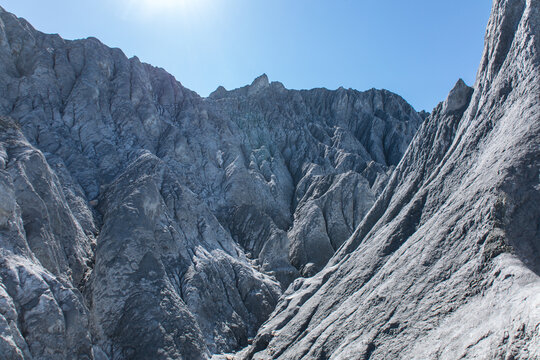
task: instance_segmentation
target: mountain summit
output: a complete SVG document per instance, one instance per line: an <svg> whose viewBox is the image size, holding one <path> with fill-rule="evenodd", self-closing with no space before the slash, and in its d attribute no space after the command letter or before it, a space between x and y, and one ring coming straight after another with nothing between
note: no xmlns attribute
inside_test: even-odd
<svg viewBox="0 0 540 360"><path fill-rule="evenodd" d="M288 90L263 75L246 87L229 91L221 88L206 99L183 87L170 74L106 46L94 38L72 41L35 31L28 23L2 10L0 14L0 114L5 116L0 123L1 194L0 279L0 352L8 358L70 358L70 353L97 359L204 358L211 354L242 349L268 318L284 289L296 278L316 274L347 239L375 201L423 120L418 113L400 97L387 91Z"/></svg>
<svg viewBox="0 0 540 360"><path fill-rule="evenodd" d="M93 38L71 41L36 31L29 23L0 9L0 359L231 359L437 359L441 358L528 359L540 358L540 183L540 0L495 0L486 35L485 48L475 84L470 88L461 79L431 114L416 112L404 99L386 90L289 90L262 74L249 85L229 91L221 86L206 99L186 88L164 70L131 58Z"/></svg>
<svg viewBox="0 0 540 360"><path fill-rule="evenodd" d="M261 328L253 345L242 356L257 359L480 359L540 359L540 191L538 175L540 168L540 1L496 0L488 26L484 54L473 90L459 80L444 103L440 104L424 122L390 179L386 188L351 236L330 260L328 265L313 278L296 280L283 296L267 323Z"/></svg>

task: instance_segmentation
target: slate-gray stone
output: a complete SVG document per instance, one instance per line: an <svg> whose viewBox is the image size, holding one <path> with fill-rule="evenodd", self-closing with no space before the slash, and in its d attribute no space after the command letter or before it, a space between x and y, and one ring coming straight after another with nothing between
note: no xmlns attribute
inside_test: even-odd
<svg viewBox="0 0 540 360"><path fill-rule="evenodd" d="M259 331L253 345L240 354L240 358L265 359L540 359L540 188L539 184L540 146L540 1L496 0L488 26L483 57L473 91L460 80L445 101L437 106L419 130L382 194L352 235L332 258L324 269L312 278L296 280L283 295L275 311Z"/></svg>
<svg viewBox="0 0 540 360"><path fill-rule="evenodd" d="M247 86L228 91L221 86L206 99L185 88L167 72L124 55L93 38L71 41L36 31L30 24L0 9L0 147L0 356L7 359L205 359L224 352L237 352L235 357L260 359L419 358L539 358L540 288L540 191L539 182L540 136L540 2L536 0L494 0L484 52L474 89L459 80L446 99L430 113L418 113L399 96L384 90L290 90L262 75Z"/></svg>
<svg viewBox="0 0 540 360"><path fill-rule="evenodd" d="M1 259L38 272L37 278L49 278L64 286L79 314L68 316L80 324L74 328L65 321L41 318L34 329L19 321L10 324L5 347L14 353L43 357L52 351L59 358L72 351L71 337L81 336L81 354L90 358L206 358L212 353L242 349L272 312L283 290L297 277L315 275L353 231L382 190L392 169L399 161L423 118L399 96L383 90L358 91L317 89L306 91L288 90L263 74L246 87L230 91L220 88L206 99L183 87L170 74L106 46L94 38L72 41L38 32L24 20L0 10L0 114L10 116L3 123L7 130L2 136L2 166L6 168L0 226L18 224L20 230L1 238L19 242L26 250L23 255L3 253ZM5 305L21 313L21 299L7 286ZM53 289L47 310L59 316L66 313ZM45 338L44 326L65 335ZM27 308L32 311L41 295L41 284L35 296ZM7 272L1 284L10 284L12 275ZM324 233L313 232L312 223Z"/></svg>

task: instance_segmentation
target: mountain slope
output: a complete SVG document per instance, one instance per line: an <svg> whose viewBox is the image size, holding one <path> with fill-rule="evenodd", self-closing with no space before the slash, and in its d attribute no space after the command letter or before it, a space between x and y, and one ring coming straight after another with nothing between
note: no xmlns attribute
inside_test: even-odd
<svg viewBox="0 0 540 360"><path fill-rule="evenodd" d="M259 237L258 243L248 246L248 251L269 271L273 272L285 286L300 273L312 273L323 266L336 249L352 232L384 184L388 168L397 164L423 119L400 97L386 91L325 90L293 91L285 89L280 83L269 83L266 74L255 80L252 85L229 92L221 88L205 99L186 89L165 71L140 62L137 58L127 59L119 49L110 49L93 38L68 42L58 36L39 33L23 20L3 11L0 82L2 86L1 113L17 120L27 138L41 150L58 155L91 202L101 194L100 187L113 181L140 152L147 150L164 160L181 182L201 198L226 228L230 228L239 242L245 244ZM325 255L316 260L292 247L292 267L288 258L289 239L299 232L305 232L299 224L292 236L286 236L300 203L307 203L333 183L336 175L356 172L368 181L366 194L344 204L344 208L354 206L354 214L330 220L337 225L315 243L325 249ZM249 220L246 212L262 220L256 233L244 230ZM303 240L294 240L296 248L303 248ZM285 252L271 247L282 242ZM310 204L319 214L332 215ZM362 180L352 178L348 181L355 183ZM311 195L304 196L311 186Z"/></svg>
<svg viewBox="0 0 540 360"><path fill-rule="evenodd" d="M352 236L318 275L310 279L298 279L283 296L269 320L261 329L253 345L243 353L242 357L259 359L418 358L475 358L528 359L540 357L540 188L539 184L540 134L540 2L536 0L495 0L487 31L484 54L473 90L459 81L445 102L439 105L421 127L381 196Z"/></svg>
<svg viewBox="0 0 540 360"><path fill-rule="evenodd" d="M93 38L71 41L38 32L25 21L0 9L0 114L5 116L0 123L2 195L5 201L0 216L0 291L1 352L11 358L70 358L71 354L93 359L176 358L207 358L210 354L243 348L273 310L283 289L298 276L316 274L354 230L379 195L423 119L400 97L385 90L288 90L263 75L244 88L228 91L220 88L206 99L185 88L165 71L124 56L120 49L110 49Z"/></svg>

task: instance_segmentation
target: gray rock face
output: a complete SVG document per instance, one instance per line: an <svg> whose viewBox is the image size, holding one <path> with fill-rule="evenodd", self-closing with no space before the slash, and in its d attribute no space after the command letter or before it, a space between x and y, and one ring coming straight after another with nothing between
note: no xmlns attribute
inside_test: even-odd
<svg viewBox="0 0 540 360"><path fill-rule="evenodd" d="M322 268L333 253L353 231L386 182L389 167L396 165L407 146L403 139L410 139L422 119L397 96L388 92L373 90L363 93L341 89L333 92L323 89L308 91L288 91L279 83L267 84L263 75L250 86L228 92L221 90L213 93L206 102L211 112L222 119L229 119L233 133L241 132L244 139L235 145L233 139L226 139L227 148L215 150L219 154L228 154L221 157L225 173L218 175L225 178L223 191L216 203L225 203L217 208L218 217L230 228L233 235L261 264L265 271L273 271L283 284L287 285L296 275L296 268L304 275L309 275ZM323 237L315 231L310 235L305 231L313 219L299 214L306 203L305 214L308 208L332 217ZM361 180L365 186L344 203L333 196L342 196L333 188ZM323 197L334 202L334 210L347 211L354 208L355 212L347 215L329 214L330 205L321 210ZM303 250L316 244L321 250L314 258ZM280 251L287 248L289 242L289 253ZM252 95L254 87L259 89Z"/></svg>
<svg viewBox="0 0 540 360"><path fill-rule="evenodd" d="M160 353L174 359L182 354L189 357L205 352L202 344L207 343L210 351L247 344L247 338L272 310L280 292L278 284L252 269L242 252L208 209L193 193L178 183L165 165L153 155L147 153L142 155L121 174L103 195L99 207L103 209L104 220L96 253L96 263L92 276L92 310L96 332L113 354L128 358L148 358Z"/></svg>
<svg viewBox="0 0 540 360"><path fill-rule="evenodd" d="M263 75L244 88L228 91L221 87L206 99L185 88L164 70L125 57L119 49L110 49L93 38L71 41L36 31L25 21L0 9L0 114L8 116L1 120L0 151L1 188L0 197L0 353L8 358L47 358L132 359L205 359L211 354L243 348L274 309L282 290L300 275L311 276L321 269L352 233L378 197L424 118L400 97L385 90L288 90Z"/></svg>
<svg viewBox="0 0 540 360"><path fill-rule="evenodd" d="M540 2L536 0L495 0L488 27L483 57L473 91L460 80L445 102L440 104L424 122L382 194L355 231L320 273L309 279L297 279L283 295L275 311L259 332L252 346L241 354L243 358L264 359L389 359L445 359L468 358L495 359L540 359L540 167Z"/></svg>
<svg viewBox="0 0 540 360"><path fill-rule="evenodd" d="M101 44L97 39L70 41L34 30L28 23L0 9L0 115L0 158L0 357L8 359L207 359L213 354L243 349L237 357L261 359L420 358L540 358L540 220L540 82L540 2L536 0L496 0L486 36L486 46L474 90L461 81L431 114L415 112L402 98L385 90L288 90L263 74L250 85L230 91L220 87L206 99L185 88L169 74Z"/></svg>
<svg viewBox="0 0 540 360"><path fill-rule="evenodd" d="M15 122L3 116L0 120L0 193L2 198L0 204L0 352L4 359L61 358L92 353L92 344L89 329L89 316L87 307L79 289L85 282L92 256L92 248L95 243L92 233L85 234L82 226L76 218L85 212L84 206L71 206L69 200L64 194L59 179L43 155L26 141Z"/></svg>

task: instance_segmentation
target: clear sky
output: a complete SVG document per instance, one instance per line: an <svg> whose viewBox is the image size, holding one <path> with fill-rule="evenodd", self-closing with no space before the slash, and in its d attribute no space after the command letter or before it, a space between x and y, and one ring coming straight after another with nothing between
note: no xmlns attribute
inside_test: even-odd
<svg viewBox="0 0 540 360"><path fill-rule="evenodd" d="M185 86L205 97L221 84L229 90L249 83L260 74L266 73L272 81L281 81L287 88L300 89L319 87L334 89L340 86L362 90L373 88L385 88L400 94L418 110L431 110L438 102L443 100L458 78L462 78L471 86L474 82L482 51L484 35L492 0L177 0L2 0L1 4L6 10L26 19L40 31L59 34L66 39L97 37L108 46L120 48L129 56L137 55L141 60L164 68L171 73Z"/></svg>

